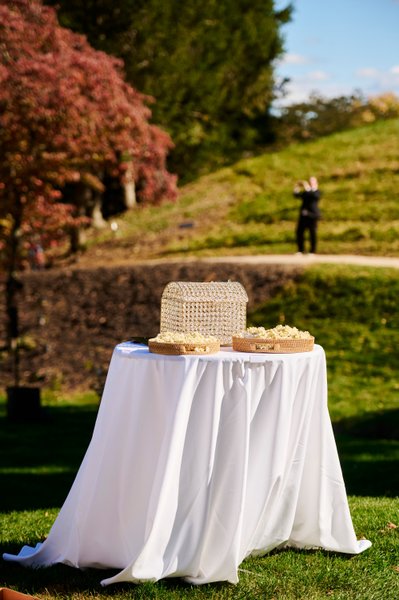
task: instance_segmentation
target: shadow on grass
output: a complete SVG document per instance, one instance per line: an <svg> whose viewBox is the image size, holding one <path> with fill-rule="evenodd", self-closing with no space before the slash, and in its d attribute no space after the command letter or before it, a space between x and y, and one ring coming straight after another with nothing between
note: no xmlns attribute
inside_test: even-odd
<svg viewBox="0 0 399 600"><path fill-rule="evenodd" d="M42 569L35 569L25 568L18 564L5 561L0 558L0 583L3 579L7 581L7 586L31 594L45 594L55 598L68 598L78 593L80 598L109 598L109 597L142 599L171 597L169 593L176 597L187 598L194 586L186 582L181 578L174 578L164 579L156 582L144 581L137 585L130 582L123 582L105 587L101 586L101 580L114 576L121 569L100 569L88 568L82 570L60 564ZM212 590L210 595L213 599L218 590L234 589L234 585L227 582L215 582L200 587L204 593L203 597L209 597L206 590ZM3 546L0 553L7 552L11 553L19 551L12 547Z"/></svg>
<svg viewBox="0 0 399 600"><path fill-rule="evenodd" d="M394 497L399 495L399 410L389 410L383 412L375 413L336 422L333 425L342 468L348 494L360 496L379 496Z"/></svg>
<svg viewBox="0 0 399 600"><path fill-rule="evenodd" d="M336 439L347 492L349 495L366 496L395 497L399 495L399 441L357 439L337 434Z"/></svg>
<svg viewBox="0 0 399 600"><path fill-rule="evenodd" d="M343 433L359 437L365 437L370 439L391 440L399 440L399 409L387 410L341 420L334 422L334 431L337 433Z"/></svg>
<svg viewBox="0 0 399 600"><path fill-rule="evenodd" d="M45 420L32 423L12 423L4 415L0 419L0 490L0 512L12 510L34 510L39 508L56 507L61 506L69 490L90 441L97 413L97 405L88 405L81 407L49 407L47 411Z"/></svg>
<svg viewBox="0 0 399 600"><path fill-rule="evenodd" d="M277 568L284 573L289 565L294 573L297 558L302 557L305 561L299 566L302 570L305 564L314 566L317 572L325 558L338 563L340 567L353 559L352 555L318 549L279 548L273 550L264 556L248 557L239 568L240 584L235 585L226 581L209 583L198 586L189 583L178 577L163 579L155 582L143 581L137 585L131 582L123 582L105 587L101 586L100 581L116 574L120 569L77 569L60 564L42 569L23 568L21 565L0 560L0 581L7 579L7 585L31 594L44 594L51 597L64 599L73 597L80 598L105 598L114 597L118 599L134 598L136 600L142 600L168 598L207 598L212 599L217 598L242 600L247 599L272 598L269 594L265 595L261 587L250 585L243 580L241 585L241 571L256 575L267 569L273 571ZM19 550L10 545L1 547L1 552L15 552ZM302 579L302 573L297 575ZM278 594L279 599L284 597Z"/></svg>
<svg viewBox="0 0 399 600"><path fill-rule="evenodd" d="M97 412L97 405L88 405L81 407L52 407L48 409L48 420L36 423L10 423L3 415L0 419L0 512L15 510L31 510L61 506L66 498L91 438ZM348 494L362 496L382 496L393 497L399 494L399 409L335 423L334 427L338 449Z"/></svg>

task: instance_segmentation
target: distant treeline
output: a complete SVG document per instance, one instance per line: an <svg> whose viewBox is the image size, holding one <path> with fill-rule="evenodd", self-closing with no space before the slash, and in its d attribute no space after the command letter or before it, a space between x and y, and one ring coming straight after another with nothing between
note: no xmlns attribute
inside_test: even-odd
<svg viewBox="0 0 399 600"><path fill-rule="evenodd" d="M308 101L287 106L282 109L276 120L278 127L278 134L276 138L280 144L286 144L295 141L302 141L311 140L340 131L357 127L383 119L397 118L399 114L399 98L392 93L388 93L373 97L366 98L359 92L349 96L343 96L329 99L316 95L311 95Z"/></svg>

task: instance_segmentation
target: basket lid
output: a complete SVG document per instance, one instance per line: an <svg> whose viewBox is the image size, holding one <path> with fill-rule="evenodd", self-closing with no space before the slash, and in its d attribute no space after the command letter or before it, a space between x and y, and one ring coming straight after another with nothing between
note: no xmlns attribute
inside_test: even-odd
<svg viewBox="0 0 399 600"><path fill-rule="evenodd" d="M215 282L171 282L166 285L162 294L162 299L176 299L186 301L227 301L248 302L248 295L241 283L228 281L226 282Z"/></svg>

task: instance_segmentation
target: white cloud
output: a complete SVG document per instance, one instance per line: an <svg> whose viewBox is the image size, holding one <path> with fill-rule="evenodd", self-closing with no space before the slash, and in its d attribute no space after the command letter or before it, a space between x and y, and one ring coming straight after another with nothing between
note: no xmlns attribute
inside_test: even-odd
<svg viewBox="0 0 399 600"><path fill-rule="evenodd" d="M368 84L361 84L366 94L369 95L377 95L389 91L396 93L398 93L399 87L399 65L395 65L388 70L380 70L373 68L365 68L359 69L356 73L357 76L364 79L368 79Z"/></svg>
<svg viewBox="0 0 399 600"><path fill-rule="evenodd" d="M308 60L305 56L297 54L292 54L288 53L284 55L284 56L281 60L281 64L297 65L301 65L305 64L309 61Z"/></svg>
<svg viewBox="0 0 399 600"><path fill-rule="evenodd" d="M370 67L366 67L364 68L359 69L356 71L356 75L360 77L370 78L374 78L379 76L379 72L377 69Z"/></svg>
<svg viewBox="0 0 399 600"><path fill-rule="evenodd" d="M366 97L378 96L384 93L391 92L399 96L399 65L394 65L390 69L382 70L370 67L359 68L350 78L344 81L339 80L330 73L323 70L308 71L296 77L291 74L285 88L286 95L275 103L276 107L297 103L306 102L313 93L324 98L334 98L342 96L349 96L360 91Z"/></svg>
<svg viewBox="0 0 399 600"><path fill-rule="evenodd" d="M281 106L304 102L309 100L310 95L315 94L323 97L324 98L333 98L350 94L353 90L344 85L331 80L315 80L308 76L305 77L293 79L285 86L286 96L277 102L276 101L276 106Z"/></svg>
<svg viewBox="0 0 399 600"><path fill-rule="evenodd" d="M309 72L307 76L308 79L312 81L324 81L330 79L329 75L325 72L320 70L317 71Z"/></svg>

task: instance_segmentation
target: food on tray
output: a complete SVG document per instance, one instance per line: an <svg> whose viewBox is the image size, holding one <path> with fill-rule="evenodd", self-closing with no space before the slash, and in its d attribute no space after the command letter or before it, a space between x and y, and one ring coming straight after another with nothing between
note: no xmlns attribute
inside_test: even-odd
<svg viewBox="0 0 399 600"><path fill-rule="evenodd" d="M267 329L263 327L248 327L245 331L237 334L237 337L250 338L273 339L312 339L313 336L307 331L302 331L288 325L281 325L281 324L271 329Z"/></svg>
<svg viewBox="0 0 399 600"><path fill-rule="evenodd" d="M149 340L149 348L151 352L166 354L211 354L220 351L220 341L214 336L208 335L204 335L198 332L161 332L156 337Z"/></svg>
<svg viewBox="0 0 399 600"><path fill-rule="evenodd" d="M205 336L198 332L191 332L187 333L183 332L163 332L158 334L155 338L153 338L149 341L154 341L164 343L186 343L193 344L197 343L204 344L211 342L217 342L217 338L214 336Z"/></svg>
<svg viewBox="0 0 399 600"><path fill-rule="evenodd" d="M313 350L314 346L314 337L307 331L302 331L287 325L278 325L270 330L263 327L250 327L233 337L233 347L234 351L247 352L282 353L308 352Z"/></svg>

